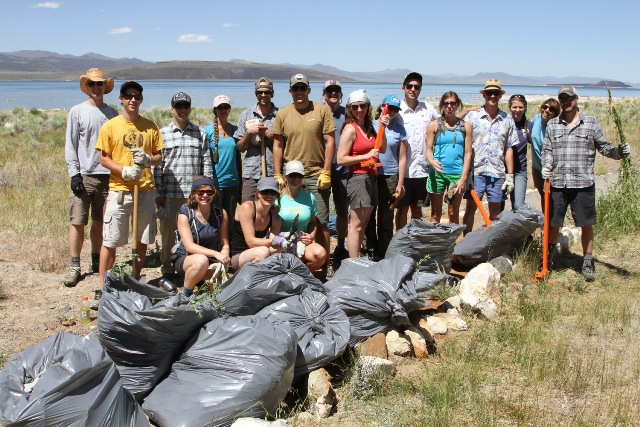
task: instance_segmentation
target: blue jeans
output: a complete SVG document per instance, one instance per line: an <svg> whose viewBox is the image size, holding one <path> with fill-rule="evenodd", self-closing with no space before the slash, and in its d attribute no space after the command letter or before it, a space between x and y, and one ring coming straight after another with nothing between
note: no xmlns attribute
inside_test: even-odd
<svg viewBox="0 0 640 427"><path fill-rule="evenodd" d="M510 195L510 198L512 206L512 210L516 210L520 208L525 202L525 198L527 186L527 173L526 169L518 172L514 174L514 188Z"/></svg>

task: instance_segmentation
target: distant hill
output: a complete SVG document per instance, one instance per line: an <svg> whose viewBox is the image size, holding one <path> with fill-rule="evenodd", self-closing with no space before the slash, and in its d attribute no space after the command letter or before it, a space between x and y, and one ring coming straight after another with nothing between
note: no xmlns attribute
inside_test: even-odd
<svg viewBox="0 0 640 427"><path fill-rule="evenodd" d="M406 74L414 70L402 69L390 69L373 72L353 72L322 64L305 65L297 64L266 64L237 59L229 61L177 61L149 62L134 58L112 58L92 52L80 56L35 50L24 50L20 51L0 53L0 80L75 80L89 68L98 67L116 79L201 80L251 80L265 75L274 80L288 80L293 73L304 72L311 80L318 81L333 79L345 81L401 82ZM424 81L437 84L483 84L488 78L498 78L503 84L518 85L552 85L571 84L579 86L604 86L604 82L608 80L611 87L630 87L626 83L598 77L594 78L577 76L553 77L518 76L499 72L484 72L469 76L453 74L430 75L422 70L415 70L423 74Z"/></svg>

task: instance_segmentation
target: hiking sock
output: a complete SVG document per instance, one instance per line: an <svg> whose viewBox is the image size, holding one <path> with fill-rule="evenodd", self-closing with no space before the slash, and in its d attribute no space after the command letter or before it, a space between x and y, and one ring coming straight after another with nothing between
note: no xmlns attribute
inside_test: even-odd
<svg viewBox="0 0 640 427"><path fill-rule="evenodd" d="M100 264L99 263L100 257L100 253L93 253L92 251L91 255L91 259L92 263Z"/></svg>
<svg viewBox="0 0 640 427"><path fill-rule="evenodd" d="M78 257L71 257L70 265L79 267L80 265L80 258Z"/></svg>
<svg viewBox="0 0 640 427"><path fill-rule="evenodd" d="M592 253L585 253L583 259L583 264L589 263L587 264L592 265L593 265L593 260Z"/></svg>
<svg viewBox="0 0 640 427"><path fill-rule="evenodd" d="M193 293L193 289L189 289L185 287L183 287L183 295L188 297L189 295L190 297Z"/></svg>

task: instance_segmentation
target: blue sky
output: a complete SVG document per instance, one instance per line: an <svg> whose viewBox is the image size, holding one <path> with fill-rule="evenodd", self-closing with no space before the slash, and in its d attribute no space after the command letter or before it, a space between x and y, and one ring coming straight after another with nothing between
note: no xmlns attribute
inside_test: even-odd
<svg viewBox="0 0 640 427"><path fill-rule="evenodd" d="M629 0L588 0L536 1L510 0L406 1L300 0L296 1L140 0L121 1L67 0L44 1L4 0L3 5L3 23L0 27L0 52L23 50L46 50L75 55L81 55L91 51L111 57L134 57L149 61L178 60L222 60L239 59L268 63L325 64L351 71L376 71L395 68L413 69L426 74L446 74L472 75L479 72L504 72L517 75L566 77L571 76L602 77L640 84L640 58L638 54L640 2Z"/></svg>

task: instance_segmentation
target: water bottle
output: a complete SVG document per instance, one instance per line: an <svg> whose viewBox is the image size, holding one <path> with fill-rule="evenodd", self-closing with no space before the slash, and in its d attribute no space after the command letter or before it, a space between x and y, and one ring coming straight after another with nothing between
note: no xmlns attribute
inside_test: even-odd
<svg viewBox="0 0 640 427"><path fill-rule="evenodd" d="M80 322L85 324L91 322L90 312L91 310L89 301L88 296L83 296L80 308Z"/></svg>

